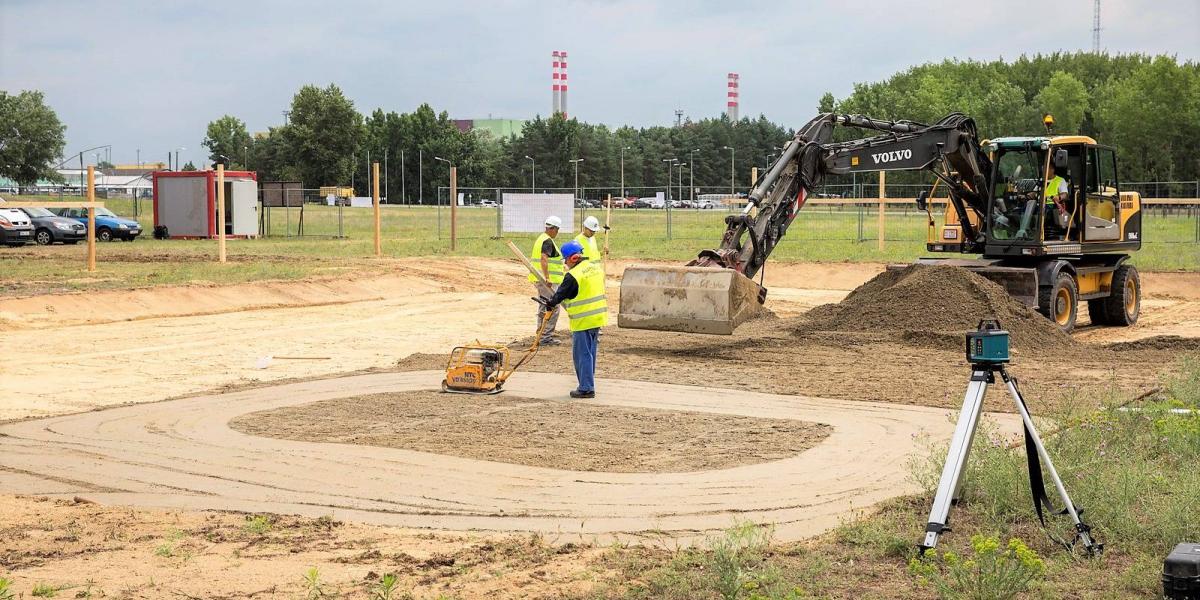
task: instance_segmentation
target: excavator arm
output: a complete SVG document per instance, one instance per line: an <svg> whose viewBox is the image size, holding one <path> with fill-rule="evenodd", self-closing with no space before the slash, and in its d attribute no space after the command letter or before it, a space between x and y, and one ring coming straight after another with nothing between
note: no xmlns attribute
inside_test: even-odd
<svg viewBox="0 0 1200 600"><path fill-rule="evenodd" d="M974 120L954 112L931 126L909 121L886 121L858 115L824 113L809 122L784 146L782 154L750 191L744 211L725 217L726 228L718 248L705 250L684 267L628 267L623 275L619 319L620 327L704 333L729 334L765 301L766 289L752 281L787 232L812 191L819 186L825 175L887 170L931 170L945 185L963 226L968 252L983 243L983 232L976 230L968 213L981 217L986 213L991 167L989 158L980 148ZM836 125L881 132L874 136L843 142L830 142ZM986 219L976 218L973 222L986 223Z"/></svg>

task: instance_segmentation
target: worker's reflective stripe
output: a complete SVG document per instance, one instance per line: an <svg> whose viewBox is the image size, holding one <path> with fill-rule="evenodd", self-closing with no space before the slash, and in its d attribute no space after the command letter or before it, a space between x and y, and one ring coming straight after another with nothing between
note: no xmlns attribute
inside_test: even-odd
<svg viewBox="0 0 1200 600"><path fill-rule="evenodd" d="M593 302L600 300L606 300L606 294L600 295L589 298L567 302L563 302L563 306L566 307L576 306Z"/></svg>
<svg viewBox="0 0 1200 600"><path fill-rule="evenodd" d="M569 317L569 323L571 331L581 331L601 327L608 324L608 314L606 298L604 273L600 266L585 259L569 271L579 286L575 298L563 302L563 306Z"/></svg>
<svg viewBox="0 0 1200 600"><path fill-rule="evenodd" d="M549 275L549 283L556 285L560 284L566 271L561 253L556 257L546 257L547 263L547 271ZM557 252L559 248L557 243L544 232L535 239L529 256L534 268L540 270L542 255L541 249L543 244L546 240L551 240ZM538 279L533 274L529 274L528 281L537 283Z"/></svg>
<svg viewBox="0 0 1200 600"><path fill-rule="evenodd" d="M572 320L579 319L607 312L607 306L580 313L574 314L569 314L569 318Z"/></svg>

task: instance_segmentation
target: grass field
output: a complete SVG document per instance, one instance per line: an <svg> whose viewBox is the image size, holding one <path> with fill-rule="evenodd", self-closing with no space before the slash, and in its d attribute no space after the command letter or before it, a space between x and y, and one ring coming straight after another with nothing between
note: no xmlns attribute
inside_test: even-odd
<svg viewBox="0 0 1200 600"><path fill-rule="evenodd" d="M209 240L153 240L148 233L153 221L148 200L141 201L138 214L147 234L132 243L112 242L98 247L99 271L90 275L83 269L85 245L0 249L0 259L7 263L0 278L0 293L8 295L60 290L132 287L201 281L230 283L270 279L291 279L380 268L372 255L372 210L346 207L341 213L334 207L311 205L304 208L304 236L297 236L300 209L271 208L268 239L228 241L229 265L215 264L216 242ZM778 261L834 261L906 262L924 254L925 214L897 208L887 211L883 250L877 246L877 213L870 209L811 206L802 213L772 257ZM509 256L497 235L499 214L495 208L459 208L457 249L450 250L449 208L384 206L382 216L384 257L441 256ZM725 210L671 210L669 238L666 210L613 210L610 245L612 257L687 261L702 249L715 246L720 240ZM1144 236L1147 241L1133 260L1144 271L1200 271L1200 244L1194 243L1196 215L1183 213L1172 216L1146 215ZM117 214L134 216L132 200L116 199L105 202ZM532 234L506 234L523 250L534 239ZM603 211L593 211L603 220Z"/></svg>

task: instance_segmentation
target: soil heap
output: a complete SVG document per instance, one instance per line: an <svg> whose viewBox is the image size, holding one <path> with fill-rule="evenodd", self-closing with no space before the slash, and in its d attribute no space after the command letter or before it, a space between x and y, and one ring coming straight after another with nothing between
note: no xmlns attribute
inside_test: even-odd
<svg viewBox="0 0 1200 600"><path fill-rule="evenodd" d="M802 335L814 331L830 331L893 334L908 342L920 345L936 344L943 347L961 344L963 333L976 329L980 319L995 318L1011 334L1012 347L1032 352L1065 350L1075 345L1073 340L1048 319L1011 297L1000 285L963 268L943 265L911 265L903 269L885 271L853 291L839 303L823 305L812 310L797 332Z"/></svg>

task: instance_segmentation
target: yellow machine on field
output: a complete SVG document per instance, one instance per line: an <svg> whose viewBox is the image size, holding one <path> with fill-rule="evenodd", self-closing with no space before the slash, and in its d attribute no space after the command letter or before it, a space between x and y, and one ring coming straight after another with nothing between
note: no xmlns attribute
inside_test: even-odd
<svg viewBox="0 0 1200 600"><path fill-rule="evenodd" d="M506 346L497 344L487 344L476 341L471 344L455 347L448 358L445 377L441 385L443 392L475 394L495 394L501 392L503 385L511 375L536 354L539 348L543 330L551 315L548 311L544 317L531 345L520 359L513 363L510 349Z"/></svg>
<svg viewBox="0 0 1200 600"><path fill-rule="evenodd" d="M929 214L928 252L980 255L976 258L921 258L918 263L949 264L969 269L1003 286L1013 297L1038 310L1068 332L1074 327L1080 299L1087 301L1093 324L1133 325L1140 312L1140 278L1127 253L1141 248L1142 234L1139 194L1120 190L1115 152L1087 136L1022 136L979 141L973 119L954 112L933 125L874 119L860 115L822 114L798 130L781 155L750 192L743 212L726 217L726 229L719 248L706 250L684 267L629 266L622 277L619 319L620 327L728 335L764 301L767 290L753 280L824 175L897 170L927 170L948 193L941 225L934 220L927 192L917 198L917 206ZM871 137L844 142L830 142L836 124L881 132ZM1061 176L1067 199L1061 204L1049 200L1048 185L1057 185Z"/></svg>

